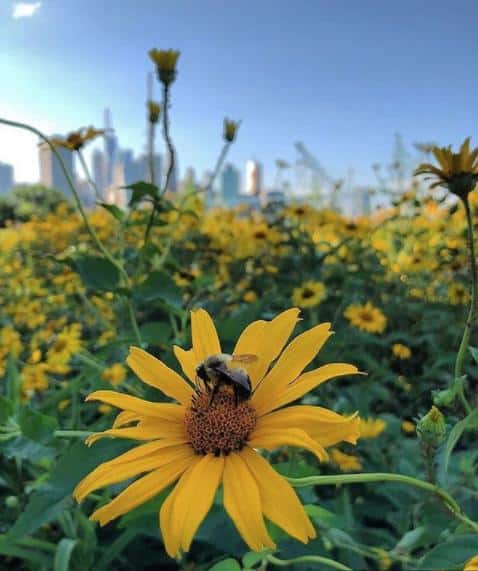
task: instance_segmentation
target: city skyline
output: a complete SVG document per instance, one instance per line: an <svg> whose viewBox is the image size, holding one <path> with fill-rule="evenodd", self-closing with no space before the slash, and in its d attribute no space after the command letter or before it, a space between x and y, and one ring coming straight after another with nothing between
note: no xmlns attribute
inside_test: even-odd
<svg viewBox="0 0 478 571"><path fill-rule="evenodd" d="M299 0L292 5L282 0L225 4L218 0L208 1L209 10L189 0L156 2L144 0L139 11L135 2L102 1L100 9L92 0L47 0L30 17L12 18L12 1L6 0L0 4L0 70L3 80L0 116L31 123L46 133L65 133L86 125L102 125L101 110L106 104L112 107L118 132L136 153L141 153L145 143L145 78L153 69L146 52L154 46L181 49L177 81L172 85L171 132L182 165L194 165L199 172L212 168L221 147L222 120L226 116L242 121L237 140L231 148L230 160L241 165L253 156L260 156L268 187L275 175L274 162L278 157L291 162L295 156L294 141L302 140L334 179L343 178L351 168L358 185L374 182L373 163L388 164L395 132L401 132L409 149L416 140L455 144L478 131L473 106L477 84L474 23L477 13L477 2L461 0L458 9L443 0L417 3L409 0L399 3L349 2L346 11L335 2ZM1 126L0 131L0 161L14 164L18 179L24 181L37 179L36 141L28 134ZM88 41L72 41L71 22L88 32ZM451 70L450 81L437 81L444 69ZM391 26L404 30L402 34L387 34ZM158 99L159 87L155 81L153 96ZM158 151L164 154L163 142L158 138ZM234 41L229 31L234 21ZM124 40L135 36L135 43Z"/></svg>

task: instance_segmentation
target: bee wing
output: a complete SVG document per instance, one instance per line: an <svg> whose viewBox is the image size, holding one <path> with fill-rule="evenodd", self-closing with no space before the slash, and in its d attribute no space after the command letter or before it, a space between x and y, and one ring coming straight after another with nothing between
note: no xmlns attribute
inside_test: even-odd
<svg viewBox="0 0 478 571"><path fill-rule="evenodd" d="M258 356L253 354L233 354L231 357L233 362L246 363L252 363L257 361L258 360Z"/></svg>
<svg viewBox="0 0 478 571"><path fill-rule="evenodd" d="M241 386L248 391L251 391L251 386L248 374L244 371L240 369L235 369L231 370L224 364L223 364L217 368L217 371L220 375L222 379L231 383L232 384L237 384Z"/></svg>

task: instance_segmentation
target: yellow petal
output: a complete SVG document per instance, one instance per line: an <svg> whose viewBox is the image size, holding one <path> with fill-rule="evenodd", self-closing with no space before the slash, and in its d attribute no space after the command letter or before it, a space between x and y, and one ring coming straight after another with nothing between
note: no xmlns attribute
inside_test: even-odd
<svg viewBox="0 0 478 571"><path fill-rule="evenodd" d="M325 408L304 405L288 407L274 412L260 418L258 425L262 429L268 429L279 430L283 427L298 428L304 431L314 440L324 447L333 445L343 441L355 444L360 435L360 420L356 414L346 417Z"/></svg>
<svg viewBox="0 0 478 571"><path fill-rule="evenodd" d="M101 526L131 510L149 500L159 493L178 478L187 468L196 457L192 449L189 455L165 465L141 478L129 486L111 501L109 503L95 511L90 517L91 520L98 521Z"/></svg>
<svg viewBox="0 0 478 571"><path fill-rule="evenodd" d="M252 397L252 404L259 415L270 409L269 403L286 389L288 384L296 378L313 359L327 340L333 334L330 331L330 323L325 323L317 326L296 337L286 348L271 371L266 376L258 385Z"/></svg>
<svg viewBox="0 0 478 571"><path fill-rule="evenodd" d="M284 391L280 394L274 396L267 401L262 402L262 407L255 406L256 410L258 414L265 414L265 413L283 406L300 398L321 384L336 377L347 375L363 374L353 365L341 363L331 363L309 372L305 373L297 378L294 382L288 384Z"/></svg>
<svg viewBox="0 0 478 571"><path fill-rule="evenodd" d="M209 314L203 309L199 309L191 311L191 323L193 347L197 363L201 362L208 357L215 354L221 353L221 349L219 340L215 326Z"/></svg>
<svg viewBox="0 0 478 571"><path fill-rule="evenodd" d="M112 427L115 428L120 428L130 423L138 421L142 417L136 413L129 411L121 411L117 416L114 421Z"/></svg>
<svg viewBox="0 0 478 571"><path fill-rule="evenodd" d="M174 399L182 404L189 404L193 393L192 387L179 375L159 360L142 349L135 347L130 347L130 352L127 359L127 363L141 380L145 383L158 389L167 396Z"/></svg>
<svg viewBox="0 0 478 571"><path fill-rule="evenodd" d="M108 437L122 438L140 440L151 440L163 438L166 439L173 439L177 442L185 442L188 440L183 423L175 421L158 419L154 420L148 419L140 422L137 426L115 429L111 429L92 434L86 438L85 442L89 447L95 442L103 438Z"/></svg>
<svg viewBox="0 0 478 571"><path fill-rule="evenodd" d="M196 382L196 368L199 363L196 360L195 354L193 348L187 351L176 345L173 348L174 353L185 375L194 383Z"/></svg>
<svg viewBox="0 0 478 571"><path fill-rule="evenodd" d="M266 517L293 537L304 543L311 539L316 537L316 533L299 499L290 484L275 471L266 460L250 448L245 448L242 452L242 457L253 475L259 490L263 512Z"/></svg>
<svg viewBox="0 0 478 571"><path fill-rule="evenodd" d="M225 462L223 478L224 496L224 508L234 523L238 531L248 546L255 551L259 551L265 548L276 548L268 533L263 520L261 500L258 487L253 476L239 453L234 452L225 458Z"/></svg>
<svg viewBox="0 0 478 571"><path fill-rule="evenodd" d="M202 456L201 460L188 470L177 484L170 508L170 520L174 525L173 536L180 538L180 544L183 551L188 551L195 533L211 508L215 494L221 480L224 466L224 458L211 455ZM165 546L175 542L166 537L171 531L171 526L166 526L162 532L165 539Z"/></svg>
<svg viewBox="0 0 478 571"><path fill-rule="evenodd" d="M156 403L148 401L129 395L107 390L99 390L88 395L85 400L88 401L97 400L116 407L142 415L172 420L182 418L185 410L182 406L171 403Z"/></svg>
<svg viewBox="0 0 478 571"><path fill-rule="evenodd" d="M319 461L328 461L328 455L325 449L308 435L305 431L297 428L293 428L283 427L279 429L272 429L267 427L267 423L261 423L261 419L259 419L257 426L250 438L248 443L251 448L260 448L268 450L274 449L278 447L286 445L304 448L315 454Z"/></svg>
<svg viewBox="0 0 478 571"><path fill-rule="evenodd" d="M107 485L114 484L160 467L170 462L190 456L191 449L189 445L181 444L176 446L174 442L166 442L152 442L135 448L110 461L101 464L89 474L78 484L73 492L75 498L79 503L92 492Z"/></svg>

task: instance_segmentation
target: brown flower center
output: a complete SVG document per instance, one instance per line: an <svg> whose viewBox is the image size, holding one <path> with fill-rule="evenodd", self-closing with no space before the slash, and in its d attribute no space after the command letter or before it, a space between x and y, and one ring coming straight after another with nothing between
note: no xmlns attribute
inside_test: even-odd
<svg viewBox="0 0 478 571"><path fill-rule="evenodd" d="M360 315L362 321L369 323L374 321L374 319L373 315L370 311L366 310L363 310Z"/></svg>
<svg viewBox="0 0 478 571"><path fill-rule="evenodd" d="M197 391L193 397L191 405L185 415L185 424L190 443L196 453L205 455L211 453L217 456L221 454L227 455L232 451L242 450L247 441L248 437L256 425L256 414L248 401L242 401L237 403L232 390L224 386L219 389L211 403L211 392Z"/></svg>
<svg viewBox="0 0 478 571"><path fill-rule="evenodd" d="M315 294L315 292L311 289L307 288L303 290L302 295L303 299L308 299L312 298Z"/></svg>

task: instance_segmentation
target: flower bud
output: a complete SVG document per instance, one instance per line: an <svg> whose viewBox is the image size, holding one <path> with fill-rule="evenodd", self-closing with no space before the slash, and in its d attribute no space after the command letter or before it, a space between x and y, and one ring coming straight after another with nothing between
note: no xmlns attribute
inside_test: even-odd
<svg viewBox="0 0 478 571"><path fill-rule="evenodd" d="M426 444L436 447L442 442L446 431L446 425L445 418L441 412L436 406L433 406L425 416L421 418L417 425L417 433L421 441Z"/></svg>
<svg viewBox="0 0 478 571"><path fill-rule="evenodd" d="M152 100L148 100L147 104L149 116L149 123L154 124L158 123L161 109L160 104Z"/></svg>
<svg viewBox="0 0 478 571"><path fill-rule="evenodd" d="M239 122L233 121L225 117L224 122L224 128L223 137L226 142L232 142L236 139L237 131L239 126Z"/></svg>
<svg viewBox="0 0 478 571"><path fill-rule="evenodd" d="M10 495L5 498L5 505L6 507L11 509L15 508L19 505L19 501L17 497L12 495Z"/></svg>
<svg viewBox="0 0 478 571"><path fill-rule="evenodd" d="M168 50L159 50L155 48L149 51L149 55L151 59L156 65L158 77L161 82L165 85L169 85L175 80L177 71L176 68L177 61L180 55L180 51L170 49Z"/></svg>
<svg viewBox="0 0 478 571"><path fill-rule="evenodd" d="M451 388L436 392L433 397L433 401L436 406L445 406L445 407L450 405L454 402L455 398L455 391Z"/></svg>

